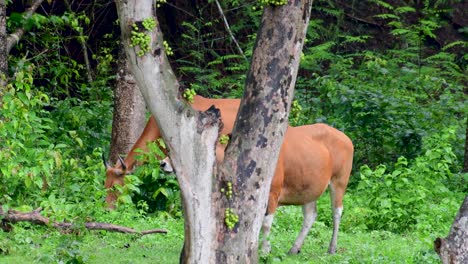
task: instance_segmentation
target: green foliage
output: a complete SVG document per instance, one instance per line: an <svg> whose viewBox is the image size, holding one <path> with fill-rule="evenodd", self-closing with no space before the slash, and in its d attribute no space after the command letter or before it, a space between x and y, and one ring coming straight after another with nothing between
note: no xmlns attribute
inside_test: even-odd
<svg viewBox="0 0 468 264"><path fill-rule="evenodd" d="M175 263L183 243L183 220L160 215L152 215L148 217L138 214L135 208L123 207L124 210L110 211L102 210L93 221L114 223L140 230L146 230L156 228L162 228L168 230L168 234L154 234L143 236L104 231L89 231L79 228L72 233L62 233L52 228L35 226L25 223L16 224L13 232L0 232L0 250L3 244L9 248L8 254L0 253L1 263L8 263L119 263L123 260L131 259L133 263ZM160 253L154 254L157 249Z"/></svg>
<svg viewBox="0 0 468 264"><path fill-rule="evenodd" d="M181 58L177 60L179 74L189 81L181 81L183 86L192 88L199 94L212 97L216 96L229 97L235 97L239 98L242 93L243 85L245 78L245 72L248 68L248 65L241 55L235 54L221 54L214 49L210 49L206 47L207 43L214 43L213 37L211 33L203 33L212 26L211 22L206 22L198 20L194 23L181 23L185 29L180 41L183 46L188 48L189 53L186 58Z"/></svg>
<svg viewBox="0 0 468 264"><path fill-rule="evenodd" d="M122 189L122 194L118 200L124 199L137 203L139 208L149 213L156 211L165 211L168 215L175 216L180 216L180 195L179 186L174 174L168 174L160 169L160 160L156 157L164 157L165 155L160 146L164 147L163 141L159 141L159 143L152 142L147 144L148 149L148 153L142 153L136 157L138 161L144 163L144 165L137 167L133 175L129 175L128 181Z"/></svg>
<svg viewBox="0 0 468 264"><path fill-rule="evenodd" d="M80 237L72 235L64 235L59 238L58 246L53 254L49 255L47 254L40 257L38 261L45 262L50 262L57 261L58 263L77 264L83 264L87 263L87 258L82 256L81 254L80 245L81 247Z"/></svg>
<svg viewBox="0 0 468 264"><path fill-rule="evenodd" d="M18 72L15 81L8 85L7 90L2 99L3 103L2 110L0 114L0 162L2 165L0 169L1 191L0 203L5 204L26 194L24 191L29 188L42 188L44 178L50 178L52 174L50 172L57 164L53 159L47 158L54 155L56 150L56 146L49 144L46 133L50 128L51 121L47 116L45 111L38 111L49 99L45 94L31 90L32 78L28 73L22 72ZM18 193L23 193L17 198Z"/></svg>
<svg viewBox="0 0 468 264"><path fill-rule="evenodd" d="M303 107L302 116L297 123L325 122L344 130L354 142L356 151L355 160L355 168L359 167L364 164L374 167L382 163L391 169L398 156L404 156L410 159L417 157L421 152L422 138L448 126L455 125L461 129L464 125L462 120L456 117L468 111L463 94L463 85L450 81L447 71L441 69L434 64L429 64L421 68L415 65L402 63L399 57L392 57L366 52L365 54L348 57L333 55L330 59L329 69L319 74L312 74L313 78L298 78L296 97ZM462 144L463 136L452 139L454 144ZM463 154L456 150L459 157ZM311 72L318 68L310 68Z"/></svg>
<svg viewBox="0 0 468 264"><path fill-rule="evenodd" d="M289 117L289 123L294 126L294 125L298 124L299 121L301 117L302 107L297 100L293 100Z"/></svg>
<svg viewBox="0 0 468 264"><path fill-rule="evenodd" d="M416 230L423 233L439 230L444 230L446 226L450 226L454 216L446 212L455 212L459 206L459 202L466 190L460 177L456 177L456 169L454 168L456 157L449 142L450 138L455 137L455 129L448 128L426 139L424 143L424 154L416 158L412 163L405 158L401 156L396 163L393 171L389 172L383 164L372 170L367 165L360 167L360 180L356 190L355 203L352 213L365 218L365 222L355 223L353 224L369 229L388 230L392 232L405 232L409 230Z"/></svg>
<svg viewBox="0 0 468 264"><path fill-rule="evenodd" d="M345 208L339 242L339 254L331 257L323 253L329 241L330 215L322 212L331 205L319 202L319 217L299 256L287 256L286 252L301 225L300 208L279 208L271 240L274 253L261 259L267 262L297 263L313 260L325 263L362 263L437 263L437 257L432 249L433 237L446 235L467 187L468 175L459 173L464 143L467 107L466 98L466 41L462 39L442 39L440 33L451 20L453 8L458 1L393 2L376 0L341 6L332 1L320 0L315 2L303 52L290 119L292 125L326 122L344 131L353 140L355 147L355 169L345 199ZM26 223L16 224L14 233L0 233L0 254L14 259L8 262L87 263L121 261L122 257L134 259L136 263L167 262L177 259L183 238L179 189L175 177L161 172L156 157L164 155L155 144L150 146L150 153L141 155L139 160L147 162L125 178L126 185L121 187L120 206L114 211L104 211L103 168L101 162L102 147L109 143L112 102L112 83L119 39L117 24L114 34L105 34L92 13L94 9L74 12L36 14L27 20L19 13L10 13L7 21L9 33L22 26L28 31L9 56L9 75L13 76L0 101L0 205L26 212L41 205L45 216L57 221L72 221L79 224L73 235ZM167 21L162 19L166 51L183 87L209 97L241 97L249 64L233 44L211 1L198 1L190 14L167 16ZM233 33L247 57L251 58L261 14L258 4L232 0L221 3ZM86 219L150 229L171 222L169 234L162 239L146 236L129 240L118 234L84 231L81 225ZM90 52L93 82L87 80L88 70L82 59L82 41ZM149 21L138 25L139 31L150 30L155 24ZM235 226L236 214L225 211L230 226ZM102 245L102 254L95 255L95 244ZM155 247L164 254L153 254ZM466 34L466 27L457 31Z"/></svg>
<svg viewBox="0 0 468 264"><path fill-rule="evenodd" d="M56 218L62 220L69 219L76 215L91 213L95 204L101 200L104 194L101 178L100 150L91 146L84 145L91 141L81 139L80 134L73 130L68 130L66 124L61 124L62 133L57 132L59 123L55 120L56 116L42 109L50 104L50 98L42 92L32 89L32 78L29 73L19 72L16 76L15 81L10 82L7 92L3 96L3 108L0 114L0 162L3 166L0 170L0 204L11 206L26 204L44 207L44 212L52 214ZM89 150L91 154L79 155L85 149ZM80 119L85 122L87 115L83 114Z"/></svg>

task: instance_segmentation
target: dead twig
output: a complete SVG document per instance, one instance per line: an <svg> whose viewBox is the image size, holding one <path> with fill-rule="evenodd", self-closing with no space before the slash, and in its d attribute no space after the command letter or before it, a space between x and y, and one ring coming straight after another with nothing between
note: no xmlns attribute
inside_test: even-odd
<svg viewBox="0 0 468 264"><path fill-rule="evenodd" d="M230 27L226 17L225 16L222 8L218 0L215 0L216 3L221 16L222 16L226 29L231 37L231 38L235 44L239 52L248 63L248 60L244 53L230 29Z"/></svg>

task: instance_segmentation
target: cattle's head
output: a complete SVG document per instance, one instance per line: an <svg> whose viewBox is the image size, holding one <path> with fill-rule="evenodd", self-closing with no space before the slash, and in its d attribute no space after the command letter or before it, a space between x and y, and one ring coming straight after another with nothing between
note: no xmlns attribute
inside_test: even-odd
<svg viewBox="0 0 468 264"><path fill-rule="evenodd" d="M117 191L110 189L115 185L124 185L124 176L128 173L127 168L122 158L119 155L119 160L117 164L113 167L110 166L107 161L103 154L102 158L106 169L106 174L105 189L109 189L106 198L106 202L110 208L115 208L115 202L118 196L119 195Z"/></svg>
<svg viewBox="0 0 468 264"><path fill-rule="evenodd" d="M115 203L119 195L118 191L110 189L116 185L124 185L124 176L132 172L128 170L127 166L121 157L119 156L117 164L113 167L109 165L103 153L102 157L104 165L106 169L106 175L105 188L108 190L106 198L106 202L109 208L115 208ZM160 169L166 172L170 173L174 172L171 162L168 156L166 158L160 161Z"/></svg>
<svg viewBox="0 0 468 264"><path fill-rule="evenodd" d="M169 157L167 157L160 161L160 169L164 171L165 172L171 173L175 171L174 170L171 161Z"/></svg>

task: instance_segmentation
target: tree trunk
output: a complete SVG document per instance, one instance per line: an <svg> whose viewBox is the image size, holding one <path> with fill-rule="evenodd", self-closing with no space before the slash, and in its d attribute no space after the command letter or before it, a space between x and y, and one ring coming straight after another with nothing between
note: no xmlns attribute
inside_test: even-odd
<svg viewBox="0 0 468 264"><path fill-rule="evenodd" d="M1 99L3 95L6 84L6 80L8 75L8 57L7 48L5 44L7 43L6 22L6 1L4 0L0 0L0 44L0 58L0 107L1 105Z"/></svg>
<svg viewBox="0 0 468 264"><path fill-rule="evenodd" d="M130 71L128 62L123 45L122 44L120 51L118 64L117 81L114 91L114 107L112 129L111 143L109 160L113 164L117 163L118 156L124 153L128 153L130 149L142 133L145 123L146 105L134 78Z"/></svg>
<svg viewBox="0 0 468 264"><path fill-rule="evenodd" d="M135 78L149 108L156 120L164 138L180 184L185 222L185 240L180 262L187 263L258 263L257 245L261 222L266 211L268 192L286 127L302 48L309 19L312 1L296 1L277 7L267 6L264 12L250 71L247 76L246 88L227 155L216 177L215 148L220 128L219 111L212 108L203 113L196 112L178 99L178 83L166 57L162 43L163 39L156 19L154 0L121 0L117 3L123 41ZM144 27L150 25L148 18L155 19L156 27L148 29ZM223 188L232 189L232 193L220 190ZM143 40L139 43L131 43L136 39ZM145 39L149 41L147 49Z"/></svg>
<svg viewBox="0 0 468 264"><path fill-rule="evenodd" d="M465 147L464 158L464 163L462 172L467 173L468 171L468 118L467 116L466 129Z"/></svg>
<svg viewBox="0 0 468 264"><path fill-rule="evenodd" d="M288 5L277 7L265 7L253 54L251 67L247 77L246 86L233 134L226 152L225 162L220 166L218 178L225 181L217 183L219 189L228 182L232 182L234 196L222 202L221 208L229 208L239 216L239 222L232 231L221 227L222 223L218 215L218 235L217 239L221 243L217 256L216 263L249 263L258 261L257 253L259 232L266 209L271 181L275 170L279 152L288 123L288 117L293 94L303 44L310 16L312 1L289 1ZM219 196L212 203L219 203ZM224 211L217 214L223 215Z"/></svg>
<svg viewBox="0 0 468 264"><path fill-rule="evenodd" d="M437 253L438 253L441 259L443 264L457 264L468 263L468 196L466 196L455 219L449 234L445 239L437 238L434 245Z"/></svg>

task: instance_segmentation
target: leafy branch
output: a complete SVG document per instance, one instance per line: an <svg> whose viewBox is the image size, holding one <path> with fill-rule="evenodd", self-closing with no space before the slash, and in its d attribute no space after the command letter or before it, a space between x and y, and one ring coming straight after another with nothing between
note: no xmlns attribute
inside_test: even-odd
<svg viewBox="0 0 468 264"><path fill-rule="evenodd" d="M17 44L22 37L26 31L24 27L20 27L13 33L8 36L7 41L7 53L9 53L13 47ZM41 5L44 0L36 0L29 9L28 8L24 15L24 20L28 19L36 12L37 8Z"/></svg>

